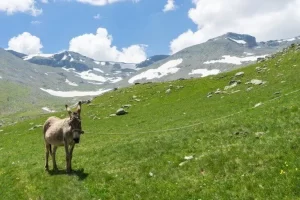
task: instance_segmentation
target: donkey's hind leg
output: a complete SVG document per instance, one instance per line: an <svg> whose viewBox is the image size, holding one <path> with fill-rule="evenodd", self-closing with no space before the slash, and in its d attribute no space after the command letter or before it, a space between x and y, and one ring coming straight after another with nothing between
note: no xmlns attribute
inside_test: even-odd
<svg viewBox="0 0 300 200"><path fill-rule="evenodd" d="M47 143L45 143L45 152L46 150L45 154L46 152L45 157L45 170L47 170L48 172L49 168L48 162L49 156L50 151L51 153L51 145Z"/></svg>
<svg viewBox="0 0 300 200"><path fill-rule="evenodd" d="M54 171L58 170L56 163L56 157L55 159L56 155L57 146L53 146L52 156L53 164L53 170L56 170Z"/></svg>

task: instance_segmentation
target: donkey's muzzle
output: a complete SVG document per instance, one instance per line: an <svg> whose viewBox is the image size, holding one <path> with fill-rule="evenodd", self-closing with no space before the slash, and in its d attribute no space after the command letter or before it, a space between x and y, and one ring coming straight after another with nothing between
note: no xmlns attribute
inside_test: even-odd
<svg viewBox="0 0 300 200"><path fill-rule="evenodd" d="M79 138L75 138L73 139L75 143L79 143L80 139Z"/></svg>

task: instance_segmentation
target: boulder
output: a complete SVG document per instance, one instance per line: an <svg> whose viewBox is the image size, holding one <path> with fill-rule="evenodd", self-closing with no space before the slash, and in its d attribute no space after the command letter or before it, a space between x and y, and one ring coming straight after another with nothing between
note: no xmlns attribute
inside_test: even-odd
<svg viewBox="0 0 300 200"><path fill-rule="evenodd" d="M122 108L121 108L117 110L116 115L124 115L128 113L127 111L126 111Z"/></svg>

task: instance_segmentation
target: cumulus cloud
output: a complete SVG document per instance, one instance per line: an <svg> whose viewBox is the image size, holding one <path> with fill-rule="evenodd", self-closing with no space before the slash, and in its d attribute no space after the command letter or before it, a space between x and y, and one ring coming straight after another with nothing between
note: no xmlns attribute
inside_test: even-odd
<svg viewBox="0 0 300 200"><path fill-rule="evenodd" d="M175 3L174 0L167 0L167 3L164 7L163 12L166 12L171 11L176 9Z"/></svg>
<svg viewBox="0 0 300 200"><path fill-rule="evenodd" d="M77 52L92 58L96 60L107 61L114 61L132 63L138 63L144 61L147 57L145 51L146 45L132 45L126 48L122 48L122 51L118 50L116 46L112 46L113 36L109 35L107 30L104 28L98 28L96 34L91 33L78 36L72 39L69 44L69 50Z"/></svg>
<svg viewBox="0 0 300 200"><path fill-rule="evenodd" d="M31 21L32 26L33 25L37 25L41 24L41 21L35 20L36 21Z"/></svg>
<svg viewBox="0 0 300 200"><path fill-rule="evenodd" d="M34 54L41 53L41 48L43 48L43 46L39 38L30 34L31 33L25 32L23 33L10 39L8 43L8 47L7 49L16 51L21 53L28 54Z"/></svg>
<svg viewBox="0 0 300 200"><path fill-rule="evenodd" d="M8 13L6 14L11 15L17 12L20 12L29 13L34 16L36 16L42 13L42 9L38 9L35 5L35 0L1 0L0 3L0 12L2 11Z"/></svg>
<svg viewBox="0 0 300 200"><path fill-rule="evenodd" d="M95 19L100 19L101 17L99 13L96 15L92 17Z"/></svg>
<svg viewBox="0 0 300 200"><path fill-rule="evenodd" d="M260 41L293 37L299 35L300 35L300 11L300 0L265 0L262 4L262 0L234 0L230 1L218 0L193 0L194 8L191 8L188 13L189 18L197 25L197 31L188 30L180 35L170 43L170 49L172 54L177 52L189 46L204 42L211 38L230 32L234 32L253 35Z"/></svg>
<svg viewBox="0 0 300 200"><path fill-rule="evenodd" d="M136 3L140 1L141 0L76 0L79 2L89 4L96 6L105 6L103 5L111 4L119 2L128 1L133 1L131 2Z"/></svg>

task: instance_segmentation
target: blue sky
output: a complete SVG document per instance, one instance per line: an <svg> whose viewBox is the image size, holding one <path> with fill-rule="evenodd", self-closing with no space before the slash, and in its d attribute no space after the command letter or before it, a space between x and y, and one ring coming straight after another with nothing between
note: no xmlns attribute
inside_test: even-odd
<svg viewBox="0 0 300 200"><path fill-rule="evenodd" d="M12 49L26 54L47 53L56 53L63 50L72 50L95 59L138 63L150 56L160 54L173 54L187 47L204 42L211 38L219 36L228 32L233 32L254 35L259 42L274 39L282 39L300 36L300 0L250 0L231 1L217 0L12 0L1 0L0 9L0 47ZM96 20L93 16L99 16Z"/></svg>
<svg viewBox="0 0 300 200"><path fill-rule="evenodd" d="M104 27L113 38L112 44L118 48L128 47L133 44L147 44L146 52L148 56L159 54L169 54L170 50L169 47L170 41L187 29L192 27L196 28L196 26L188 17L187 12L192 6L192 2L185 0L179 0L175 3L179 5L175 11L165 12L162 11L166 2L162 0L158 1L148 0L143 0L137 3L131 2L122 2L101 6L95 6L74 1L72 2L62 1L58 1L54 3L50 2L46 4L39 2L35 6L43 10L42 14L36 16L32 16L27 13L16 13L12 15L8 15L4 12L0 12L0 22L1 26L0 47L7 48L9 39L24 32L28 32L35 36L39 37L43 46L41 50L44 53L53 53L64 49L68 49L70 40L74 37L87 33L95 33L98 27ZM97 14L101 15L99 19L93 19ZM35 21L41 22L37 24L31 24Z"/></svg>

